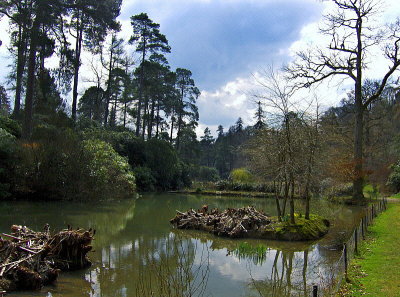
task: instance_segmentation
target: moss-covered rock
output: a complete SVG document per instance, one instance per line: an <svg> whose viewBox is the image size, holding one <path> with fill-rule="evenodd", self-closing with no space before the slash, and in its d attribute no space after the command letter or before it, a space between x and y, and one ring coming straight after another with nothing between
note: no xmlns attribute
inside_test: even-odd
<svg viewBox="0 0 400 297"><path fill-rule="evenodd" d="M273 220L273 223L263 227L258 233L253 235L257 238L276 240L297 241L315 240L322 237L328 232L330 223L329 221L317 215L310 215L310 219L308 220L303 217L296 215L295 224L291 224L290 222L278 222L277 219ZM252 237L251 235L248 236Z"/></svg>

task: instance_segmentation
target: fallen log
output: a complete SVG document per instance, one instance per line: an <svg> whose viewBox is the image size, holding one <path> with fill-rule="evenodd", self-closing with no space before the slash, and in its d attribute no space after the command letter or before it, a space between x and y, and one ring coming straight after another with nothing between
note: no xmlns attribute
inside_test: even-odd
<svg viewBox="0 0 400 297"><path fill-rule="evenodd" d="M42 286L52 284L57 278L60 271L76 270L90 266L91 263L86 254L92 249L91 244L95 231L90 229L89 231L79 229L75 230L69 227L66 229L52 235L49 230L47 223L43 232L36 232L24 226L13 225L11 234L2 233L0 237L0 291L31 290L36 290L41 288Z"/></svg>

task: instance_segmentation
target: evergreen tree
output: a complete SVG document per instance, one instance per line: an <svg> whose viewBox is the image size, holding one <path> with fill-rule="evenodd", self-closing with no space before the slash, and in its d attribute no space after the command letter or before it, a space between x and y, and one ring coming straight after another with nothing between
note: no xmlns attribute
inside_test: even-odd
<svg viewBox="0 0 400 297"><path fill-rule="evenodd" d="M214 166L214 155L213 153L215 140L211 133L210 129L207 126L204 131L204 135L200 137L200 143L202 154L202 165L208 166L209 167Z"/></svg>
<svg viewBox="0 0 400 297"><path fill-rule="evenodd" d="M93 86L87 89L82 97L80 98L78 106L79 107L78 111L81 116L85 117L98 122L101 124L104 118L105 108L105 92L102 88Z"/></svg>
<svg viewBox="0 0 400 297"><path fill-rule="evenodd" d="M67 0L70 20L65 26L75 40L75 44L73 61L74 75L73 91L72 110L72 120L76 119L77 102L78 92L79 71L81 64L81 56L83 44L84 45L93 52L104 39L108 32L108 30L119 30L119 25L116 19L120 13L120 11L122 0L106 0L102 1L94 0Z"/></svg>
<svg viewBox="0 0 400 297"><path fill-rule="evenodd" d="M264 112L261 105L261 101L258 101L257 105L257 109L254 117L256 120L256 124L254 125L254 129L259 130L265 128L266 125L264 121L265 121L265 117Z"/></svg>
<svg viewBox="0 0 400 297"><path fill-rule="evenodd" d="M140 131L142 119L142 106L144 99L143 95L144 81L146 75L145 70L145 61L149 54L158 53L169 53L171 50L165 35L161 34L159 30L160 25L153 22L145 12L131 17L131 24L133 28L133 34L130 39L130 43L136 43L136 51L141 54L140 76L138 87L139 94L138 95L136 127L136 136L140 136Z"/></svg>
<svg viewBox="0 0 400 297"><path fill-rule="evenodd" d="M10 105L9 98L5 89L1 84L0 87L0 115L5 115L9 114L10 110Z"/></svg>
<svg viewBox="0 0 400 297"><path fill-rule="evenodd" d="M196 101L200 95L200 91L195 85L192 75L191 71L186 69L178 68L176 71L176 87L179 93L179 98L178 105L176 110L177 118L177 131L176 146L179 151L180 142L181 130L184 125L192 125L197 126L197 122L199 118L198 109L196 105ZM186 118L189 122L187 124L185 121Z"/></svg>

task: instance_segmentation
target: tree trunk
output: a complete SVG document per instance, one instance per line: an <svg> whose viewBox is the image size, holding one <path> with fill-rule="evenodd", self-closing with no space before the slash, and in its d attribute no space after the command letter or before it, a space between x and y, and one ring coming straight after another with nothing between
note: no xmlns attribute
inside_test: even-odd
<svg viewBox="0 0 400 297"><path fill-rule="evenodd" d="M353 199L364 199L363 190L364 181L363 174L363 114L362 103L361 106L356 106L355 132L354 155L354 170L353 193Z"/></svg>
<svg viewBox="0 0 400 297"><path fill-rule="evenodd" d="M178 118L178 126L177 130L176 147L179 152L180 140L180 134L182 126L183 119L182 119L184 111L183 100L184 102L184 91L182 87L181 90L181 98L180 107Z"/></svg>
<svg viewBox="0 0 400 297"><path fill-rule="evenodd" d="M15 97L13 115L15 118L19 118L21 103L22 83L24 70L26 62L26 54L27 48L26 39L26 35L25 28L24 30L20 24L19 28L18 39L18 48L17 61L16 84Z"/></svg>
<svg viewBox="0 0 400 297"><path fill-rule="evenodd" d="M113 61L113 57L114 51L112 46L111 48L109 66L109 72L108 77L107 88L105 93L106 99L105 105L104 124L105 128L107 126L109 113L109 108L111 92L111 81L112 77Z"/></svg>
<svg viewBox="0 0 400 297"><path fill-rule="evenodd" d="M154 123L155 106L155 101L156 100L152 99L151 106L151 110L148 123L148 130L147 135L148 133L148 139L151 139L152 135L152 131Z"/></svg>
<svg viewBox="0 0 400 297"><path fill-rule="evenodd" d="M295 218L294 213L295 209L294 202L294 192L295 188L294 179L292 175L291 180L291 187L290 204L290 220L291 224L295 224Z"/></svg>
<svg viewBox="0 0 400 297"><path fill-rule="evenodd" d="M158 140L159 135L159 131L160 119L160 105L159 100L157 105L156 126L156 135L155 135Z"/></svg>
<svg viewBox="0 0 400 297"><path fill-rule="evenodd" d="M142 126L142 137L143 141L145 139L146 125L148 118L148 98L146 98L143 103L144 103L143 107L144 113L143 111Z"/></svg>
<svg viewBox="0 0 400 297"><path fill-rule="evenodd" d="M278 188L277 184L276 186L276 182L274 182L275 198L277 210L278 217L278 221L281 222L282 220L282 214L280 206L279 197L280 188Z"/></svg>
<svg viewBox="0 0 400 297"><path fill-rule="evenodd" d="M364 198L363 191L364 180L363 175L363 118L364 108L362 100L362 49L363 51L362 42L362 20L360 16L359 16L356 27L357 35L357 47L356 68L357 72L355 84L355 112L354 155L354 170L353 193L353 199L360 200Z"/></svg>
<svg viewBox="0 0 400 297"><path fill-rule="evenodd" d="M126 125L126 121L127 107L127 102L125 99L124 106L123 121L123 126L125 129Z"/></svg>
<svg viewBox="0 0 400 297"><path fill-rule="evenodd" d="M32 131L33 109L33 99L35 88L35 78L36 58L38 39L40 24L39 17L41 16L37 15L33 23L31 30L30 47L29 51L27 81L27 85L25 105L25 111L24 122L23 126L22 135L24 139L30 139ZM39 6L38 10L39 12L40 8Z"/></svg>
<svg viewBox="0 0 400 297"><path fill-rule="evenodd" d="M75 48L74 70L73 92L72 111L72 118L75 123L76 120L77 108L78 86L79 76L80 60L82 44L83 33L83 29L80 23L79 19L77 21L77 36ZM78 19L79 18L79 14L78 12Z"/></svg>
<svg viewBox="0 0 400 297"><path fill-rule="evenodd" d="M171 123L170 138L170 142L172 145L173 140L173 136L174 122L174 117L173 115L171 119Z"/></svg>
<svg viewBox="0 0 400 297"><path fill-rule="evenodd" d="M135 134L138 138L140 134L141 118L141 108L143 97L142 99L143 93L143 85L144 67L144 63L146 55L146 38L144 38L143 43L142 60L140 72L139 87L138 105L137 110L136 130Z"/></svg>

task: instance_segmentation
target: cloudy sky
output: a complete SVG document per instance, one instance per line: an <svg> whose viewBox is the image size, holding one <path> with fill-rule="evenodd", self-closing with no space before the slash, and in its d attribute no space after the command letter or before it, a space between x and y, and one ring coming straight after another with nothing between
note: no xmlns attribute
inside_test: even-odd
<svg viewBox="0 0 400 297"><path fill-rule="evenodd" d="M198 101L200 116L200 132L208 125L214 132L220 123L227 128L235 122L240 115L247 124L251 124L255 106L249 94L256 83L253 77L271 65L279 66L290 61L295 50L301 46L318 39L317 29L323 13L327 8L326 1L310 0L124 0L120 20L122 27L121 37L128 39L131 33L130 16L143 12L147 13L152 20L161 25L160 30L167 38L173 50L168 58L173 69L180 67L190 69L202 94ZM400 14L400 0L388 0L386 6L387 10L382 16L386 21L394 18ZM0 47L0 81L4 82L7 60L7 51L4 45ZM323 97L327 105L334 104L340 101L340 89L335 92L324 92ZM7 44L4 34L6 23L3 19L1 26L1 38Z"/></svg>

